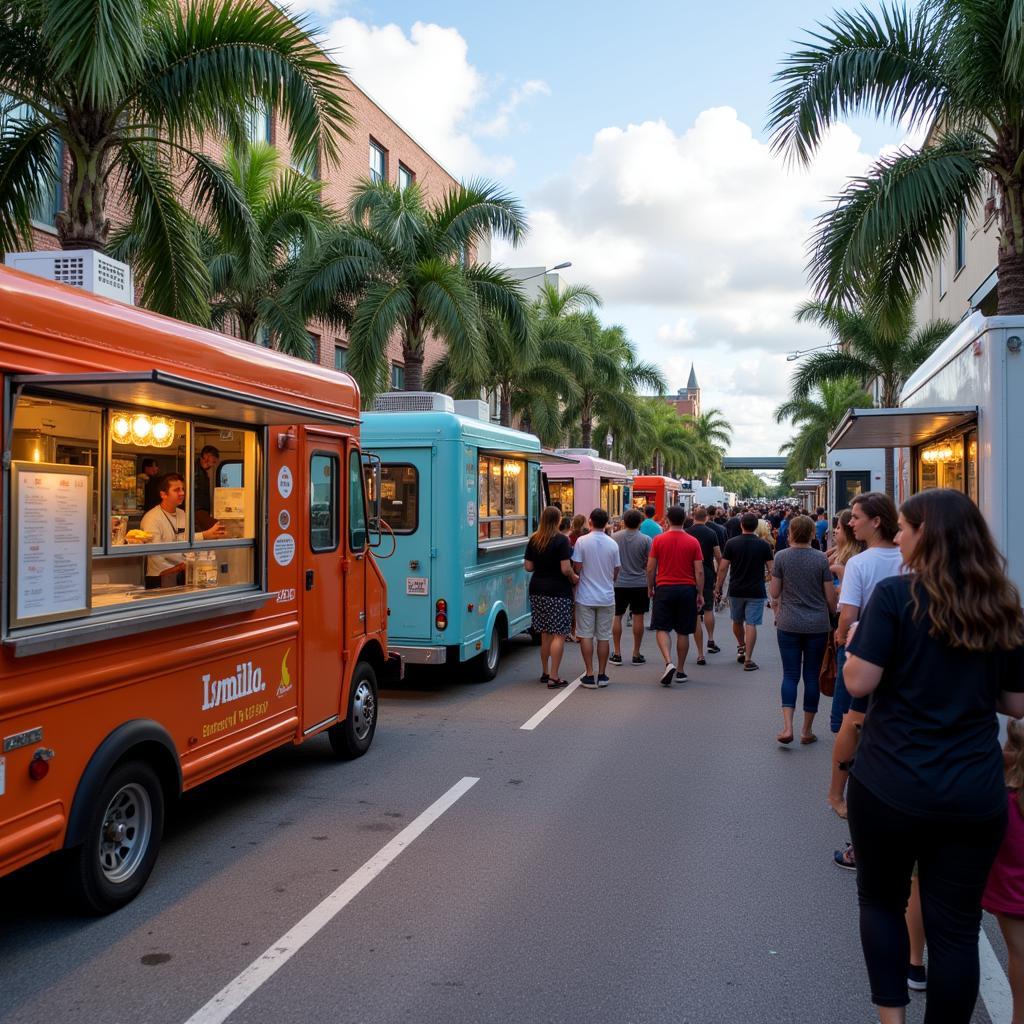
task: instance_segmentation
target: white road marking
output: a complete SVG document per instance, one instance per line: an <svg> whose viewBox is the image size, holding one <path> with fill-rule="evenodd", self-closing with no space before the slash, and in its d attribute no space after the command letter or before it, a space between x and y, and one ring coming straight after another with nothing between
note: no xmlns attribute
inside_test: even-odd
<svg viewBox="0 0 1024 1024"><path fill-rule="evenodd" d="M1013 1002L1008 980L983 927L980 931L979 946L981 976L980 981L980 994L993 1024L1010 1024L1012 1017Z"/></svg>
<svg viewBox="0 0 1024 1024"><path fill-rule="evenodd" d="M479 781L478 777L464 777L406 827L369 860L211 999L187 1020L186 1024L221 1024L244 1002L328 923L405 849Z"/></svg>
<svg viewBox="0 0 1024 1024"><path fill-rule="evenodd" d="M575 679L571 683L520 727L521 730L533 730L552 712L564 701L568 698L570 694L581 685L582 676Z"/></svg>

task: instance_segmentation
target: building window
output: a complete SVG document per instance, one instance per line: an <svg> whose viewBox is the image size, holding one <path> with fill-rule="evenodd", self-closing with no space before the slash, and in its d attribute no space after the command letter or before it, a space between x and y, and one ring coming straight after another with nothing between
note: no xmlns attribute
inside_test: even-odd
<svg viewBox="0 0 1024 1024"><path fill-rule="evenodd" d="M385 149L371 139L369 145L369 174L371 181L375 183L385 181L387 174L387 153Z"/></svg>
<svg viewBox="0 0 1024 1024"><path fill-rule="evenodd" d="M526 536L527 513L526 492L527 464L522 460L481 455L479 456L478 479L478 537L480 541L490 541L506 538Z"/></svg>
<svg viewBox="0 0 1024 1024"><path fill-rule="evenodd" d="M40 190L31 212L31 219L35 224L52 229L63 206L63 194L62 177L65 149L63 141L58 140L56 145L55 162L40 173L38 181ZM4 109L4 102L8 94L0 92L0 139L16 126L8 122L33 121L37 118L32 108L26 104L17 104Z"/></svg>
<svg viewBox="0 0 1024 1024"><path fill-rule="evenodd" d="M306 357L308 361L315 363L319 363L320 345L320 336L312 332L307 332L310 342Z"/></svg>
<svg viewBox="0 0 1024 1024"><path fill-rule="evenodd" d="M391 390L403 390L405 386L405 377L404 366L399 364L392 364L391 373Z"/></svg>
<svg viewBox="0 0 1024 1024"><path fill-rule="evenodd" d="M347 360L347 347L336 343L334 351L334 366L336 370L345 371Z"/></svg>
<svg viewBox="0 0 1024 1024"><path fill-rule="evenodd" d="M290 160L290 165L291 169L299 173L312 180L319 180L319 154L315 152L304 159L299 159L293 154Z"/></svg>
<svg viewBox="0 0 1024 1024"><path fill-rule="evenodd" d="M261 347L272 348L272 338L270 329L266 326L262 326L258 329L256 341Z"/></svg>
<svg viewBox="0 0 1024 1024"><path fill-rule="evenodd" d="M938 292L940 301L944 297L947 291L946 270L945 262L946 254L944 249L940 254L938 265Z"/></svg>
<svg viewBox="0 0 1024 1024"><path fill-rule="evenodd" d="M398 184L399 190L403 191L415 182L415 175L403 164L399 163L398 172Z"/></svg>
<svg viewBox="0 0 1024 1024"><path fill-rule="evenodd" d="M263 143L270 144L272 140L272 128L271 111L263 102L257 101L255 105L244 114L246 136L250 143Z"/></svg>
<svg viewBox="0 0 1024 1024"><path fill-rule="evenodd" d="M959 273L966 264L967 226L965 214L961 213L957 223L956 244L956 252L955 273Z"/></svg>

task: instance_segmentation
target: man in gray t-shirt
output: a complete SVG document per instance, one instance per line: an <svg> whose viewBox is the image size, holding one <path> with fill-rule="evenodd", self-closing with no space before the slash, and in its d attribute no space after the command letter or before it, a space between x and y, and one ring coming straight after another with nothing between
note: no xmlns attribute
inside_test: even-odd
<svg viewBox="0 0 1024 1024"><path fill-rule="evenodd" d="M636 509L630 509L623 517L624 528L612 536L620 550L621 569L615 584L615 613L613 621L613 653L610 659L613 664L622 664L621 652L622 618L628 608L632 614L633 649L632 664L637 665L645 663L645 658L640 652L644 631L644 617L650 606L646 575L646 567L653 539L640 530L644 516Z"/></svg>

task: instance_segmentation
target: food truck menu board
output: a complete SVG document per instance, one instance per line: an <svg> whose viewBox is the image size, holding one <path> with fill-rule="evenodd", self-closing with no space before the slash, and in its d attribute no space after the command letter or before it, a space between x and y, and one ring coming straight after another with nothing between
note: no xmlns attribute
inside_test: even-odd
<svg viewBox="0 0 1024 1024"><path fill-rule="evenodd" d="M91 547L90 506L92 490L92 467L24 462L14 462L12 466L12 499L13 527L11 625L18 626L77 617L88 613L91 607Z"/></svg>

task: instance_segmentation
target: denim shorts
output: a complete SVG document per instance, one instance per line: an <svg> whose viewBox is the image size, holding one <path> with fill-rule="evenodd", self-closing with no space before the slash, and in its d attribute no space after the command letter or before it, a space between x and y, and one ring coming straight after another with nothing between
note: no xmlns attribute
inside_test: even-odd
<svg viewBox="0 0 1024 1024"><path fill-rule="evenodd" d="M730 617L733 622L757 626L762 624L764 609L766 602L765 598L752 599L746 598L730 597Z"/></svg>

